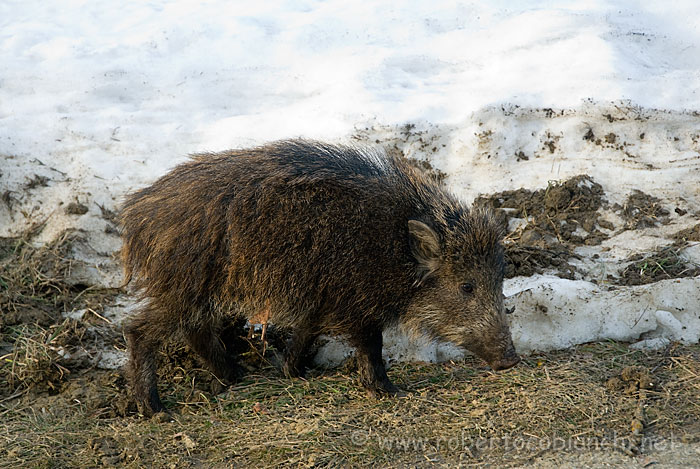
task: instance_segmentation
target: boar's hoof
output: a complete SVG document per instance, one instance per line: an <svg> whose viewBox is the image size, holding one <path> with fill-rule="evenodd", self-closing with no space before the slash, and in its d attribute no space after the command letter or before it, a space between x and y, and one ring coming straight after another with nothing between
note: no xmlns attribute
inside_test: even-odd
<svg viewBox="0 0 700 469"><path fill-rule="evenodd" d="M379 399L383 397L405 397L406 393L398 388L390 382L384 383L363 383L369 394L374 398Z"/></svg>
<svg viewBox="0 0 700 469"><path fill-rule="evenodd" d="M167 411L160 411L152 415L151 420L157 423L163 423L171 422L175 421L171 413Z"/></svg>

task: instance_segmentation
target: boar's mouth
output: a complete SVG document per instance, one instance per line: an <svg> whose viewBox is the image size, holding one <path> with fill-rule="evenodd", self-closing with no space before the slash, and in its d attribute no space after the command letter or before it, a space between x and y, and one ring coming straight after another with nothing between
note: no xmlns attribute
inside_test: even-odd
<svg viewBox="0 0 700 469"><path fill-rule="evenodd" d="M511 368L518 364L521 360L520 358L514 350L511 350L504 356L500 359L489 363L492 369L497 371Z"/></svg>
<svg viewBox="0 0 700 469"><path fill-rule="evenodd" d="M496 371L509 369L517 365L521 360L516 351L509 333L506 334L487 344L483 341L477 340L463 346L488 363L491 368Z"/></svg>

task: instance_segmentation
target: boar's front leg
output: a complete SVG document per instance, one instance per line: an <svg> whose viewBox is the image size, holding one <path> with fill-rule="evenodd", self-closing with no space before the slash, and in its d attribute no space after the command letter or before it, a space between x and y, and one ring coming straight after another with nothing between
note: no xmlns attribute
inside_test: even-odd
<svg viewBox="0 0 700 469"><path fill-rule="evenodd" d="M387 375L382 356L382 346L383 342L381 326L369 326L353 333L350 338L351 343L356 347L356 355L361 382L374 397L379 397L384 394L393 395L391 396L400 394L399 389L391 383Z"/></svg>

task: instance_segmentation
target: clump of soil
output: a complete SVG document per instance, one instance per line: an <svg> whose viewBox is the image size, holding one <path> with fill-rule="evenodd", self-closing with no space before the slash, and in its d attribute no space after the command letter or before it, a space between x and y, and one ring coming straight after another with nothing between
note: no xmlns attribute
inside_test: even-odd
<svg viewBox="0 0 700 469"><path fill-rule="evenodd" d="M87 206L78 202L72 202L67 205L65 209L65 213L71 215L82 215L86 214L89 210Z"/></svg>
<svg viewBox="0 0 700 469"><path fill-rule="evenodd" d="M685 246L685 242L665 247L648 254L635 254L626 260L631 263L619 272L619 278L616 279L611 277L608 279L615 283L623 285L638 285L647 284L667 279L676 278L694 277L700 275L700 267L692 262L679 255Z"/></svg>
<svg viewBox="0 0 700 469"><path fill-rule="evenodd" d="M612 377L606 381L605 385L608 390L612 392L623 392L626 394L635 394L641 389L651 389L654 385L653 380L649 371L646 367L640 366L627 366L622 369L620 374Z"/></svg>
<svg viewBox="0 0 700 469"><path fill-rule="evenodd" d="M558 251L529 246L521 246L517 244L506 244L506 267L505 278L511 278L517 276L531 276L537 273L543 273L546 269L555 268L561 278L574 279L575 275L576 269L567 262L572 257L572 253L564 249Z"/></svg>
<svg viewBox="0 0 700 469"><path fill-rule="evenodd" d="M673 239L681 242L685 242L692 241L696 242L700 241L700 223L695 225L695 226L679 231L673 235Z"/></svg>
<svg viewBox="0 0 700 469"><path fill-rule="evenodd" d="M603 188L588 175L579 175L563 182L551 182L547 188L534 191L523 189L502 192L488 196L481 196L475 200L474 205L491 208L501 213L504 224L509 226L512 219L522 219L526 222L507 235L506 243L506 253L509 263L507 277L519 275L529 276L535 273L542 273L544 269L553 268L564 278L573 278L576 269L566 261L574 256L572 249L580 245L596 245L608 237L599 228L612 229L606 221L600 220L598 210L606 204Z"/></svg>
<svg viewBox="0 0 700 469"><path fill-rule="evenodd" d="M625 221L624 229L628 230L641 229L655 226L659 223L664 225L669 223L669 211L662 206L659 199L643 192L635 189L628 197L623 205L615 204L612 208L619 213Z"/></svg>

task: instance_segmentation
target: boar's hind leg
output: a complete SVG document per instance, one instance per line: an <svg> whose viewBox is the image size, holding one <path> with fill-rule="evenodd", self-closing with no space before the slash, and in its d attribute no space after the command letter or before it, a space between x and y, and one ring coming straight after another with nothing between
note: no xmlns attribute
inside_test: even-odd
<svg viewBox="0 0 700 469"><path fill-rule="evenodd" d="M319 334L307 328L297 328L288 340L285 352L285 360L283 370L286 377L304 377L306 365L309 359L309 349Z"/></svg>
<svg viewBox="0 0 700 469"><path fill-rule="evenodd" d="M205 362L212 372L219 378L231 382L235 382L237 375L237 366L234 357L227 351L219 334L221 327L207 324L199 327L191 326L183 331L188 344Z"/></svg>
<svg viewBox="0 0 700 469"><path fill-rule="evenodd" d="M139 409L144 415L148 416L165 410L158 394L157 387L157 363L156 354L161 344L161 338L169 336L169 331L163 331L161 326L169 323L158 319L158 310L148 307L132 318L125 327L125 334L130 352L130 358L127 367L127 372L131 385L133 395Z"/></svg>
<svg viewBox="0 0 700 469"><path fill-rule="evenodd" d="M373 396L378 397L383 394L395 395L399 394L399 390L390 381L387 375L382 356L382 336L381 327L368 327L364 330L358 331L350 337L352 343L356 348L356 353L359 373L361 382Z"/></svg>

